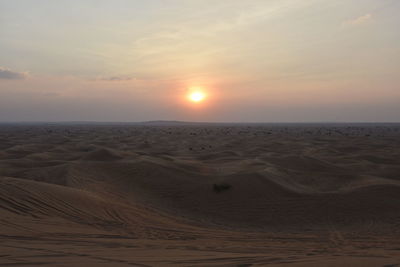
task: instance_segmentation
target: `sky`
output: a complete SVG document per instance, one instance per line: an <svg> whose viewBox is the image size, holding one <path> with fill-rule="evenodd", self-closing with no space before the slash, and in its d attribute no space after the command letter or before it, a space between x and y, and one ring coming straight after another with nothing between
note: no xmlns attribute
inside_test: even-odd
<svg viewBox="0 0 400 267"><path fill-rule="evenodd" d="M400 0L247 0L79 0L0 0L0 121L127 121L172 120L221 122L400 122ZM200 88L206 96L203 101L196 103L188 100L187 95L194 88Z"/></svg>

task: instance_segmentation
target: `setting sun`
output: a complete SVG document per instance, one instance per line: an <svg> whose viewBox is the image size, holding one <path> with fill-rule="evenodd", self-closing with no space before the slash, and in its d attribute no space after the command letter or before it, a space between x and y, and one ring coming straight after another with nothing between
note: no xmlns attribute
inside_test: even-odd
<svg viewBox="0 0 400 267"><path fill-rule="evenodd" d="M191 101L196 102L200 102L204 100L205 98L205 94L203 92L199 91L194 91L192 92L188 95L188 96Z"/></svg>

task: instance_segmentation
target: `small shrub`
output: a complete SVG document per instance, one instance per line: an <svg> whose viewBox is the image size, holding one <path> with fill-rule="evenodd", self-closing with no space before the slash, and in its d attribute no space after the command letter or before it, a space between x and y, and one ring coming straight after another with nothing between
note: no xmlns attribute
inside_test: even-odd
<svg viewBox="0 0 400 267"><path fill-rule="evenodd" d="M214 192L219 193L223 191L229 190L232 186L229 184L225 183L222 183L218 184L213 184L213 188Z"/></svg>

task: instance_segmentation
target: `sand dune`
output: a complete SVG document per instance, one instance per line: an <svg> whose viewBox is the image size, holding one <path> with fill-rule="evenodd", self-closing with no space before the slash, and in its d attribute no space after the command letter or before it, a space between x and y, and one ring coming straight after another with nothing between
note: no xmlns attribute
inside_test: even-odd
<svg viewBox="0 0 400 267"><path fill-rule="evenodd" d="M77 263L96 266L132 265L137 266L241 266L285 264L293 266L381 266L400 263L400 156L400 125L161 125L147 125L67 125L4 125L0 127L0 220L1 248L0 263L6 265L36 265L67 266Z"/></svg>

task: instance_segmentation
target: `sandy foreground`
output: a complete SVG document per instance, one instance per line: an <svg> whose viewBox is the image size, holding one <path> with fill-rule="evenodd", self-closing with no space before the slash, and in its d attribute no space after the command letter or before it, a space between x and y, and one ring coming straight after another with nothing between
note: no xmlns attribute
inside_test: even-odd
<svg viewBox="0 0 400 267"><path fill-rule="evenodd" d="M119 124L108 125L58 124L4 124L0 126L0 266L247 266L400 266L400 124L319 124L214 125L156 124L137 125Z"/></svg>

